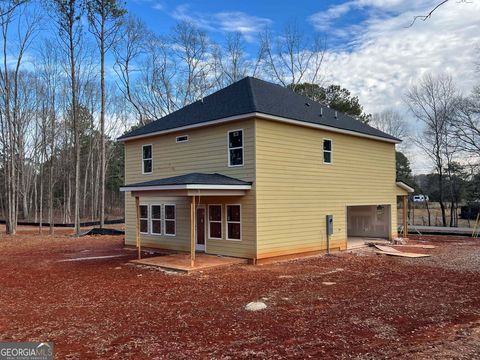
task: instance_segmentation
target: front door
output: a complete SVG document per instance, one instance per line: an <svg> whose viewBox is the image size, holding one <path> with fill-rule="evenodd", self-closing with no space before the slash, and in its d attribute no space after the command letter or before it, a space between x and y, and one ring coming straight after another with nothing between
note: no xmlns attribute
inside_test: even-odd
<svg viewBox="0 0 480 360"><path fill-rule="evenodd" d="M205 208L197 208L196 217L196 224L197 222L196 229L196 250L201 251L205 251Z"/></svg>

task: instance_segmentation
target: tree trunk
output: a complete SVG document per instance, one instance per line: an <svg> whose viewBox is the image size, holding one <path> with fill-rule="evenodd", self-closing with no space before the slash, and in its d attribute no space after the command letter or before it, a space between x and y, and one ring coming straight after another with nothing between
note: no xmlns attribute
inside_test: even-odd
<svg viewBox="0 0 480 360"><path fill-rule="evenodd" d="M102 16L102 24L100 44L101 68L101 102L100 125L100 170L100 228L104 228L105 212L105 182L106 178L105 157L106 153L105 140L105 73L105 45L104 32L105 20Z"/></svg>
<svg viewBox="0 0 480 360"><path fill-rule="evenodd" d="M55 98L53 95L52 102L52 108L53 110L51 116L51 126L50 130L51 134L50 144L51 154L50 160L49 189L49 222L50 226L49 230L49 234L52 235L54 234L53 206L54 169L54 162L55 144L54 140L55 130L55 117L54 113L55 109Z"/></svg>
<svg viewBox="0 0 480 360"><path fill-rule="evenodd" d="M39 208L39 233L42 234L43 211L43 175L44 169L43 160L40 169L40 189Z"/></svg>

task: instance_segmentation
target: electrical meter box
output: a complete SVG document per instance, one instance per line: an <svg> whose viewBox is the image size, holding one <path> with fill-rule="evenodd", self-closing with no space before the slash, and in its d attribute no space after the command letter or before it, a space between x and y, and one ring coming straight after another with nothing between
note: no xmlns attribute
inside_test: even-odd
<svg viewBox="0 0 480 360"><path fill-rule="evenodd" d="M326 225L327 235L329 235L329 236L333 234L333 215L326 215Z"/></svg>

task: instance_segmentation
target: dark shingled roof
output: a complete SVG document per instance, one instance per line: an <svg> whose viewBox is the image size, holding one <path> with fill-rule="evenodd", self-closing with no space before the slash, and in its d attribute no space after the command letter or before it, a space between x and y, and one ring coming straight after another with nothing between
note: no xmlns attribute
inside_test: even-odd
<svg viewBox="0 0 480 360"><path fill-rule="evenodd" d="M211 174L201 173L190 173L188 174L160 179L137 183L129 184L124 186L125 188L132 187L166 186L179 185L187 185L191 184L202 185L251 185L252 183L230 177L216 173Z"/></svg>
<svg viewBox="0 0 480 360"><path fill-rule="evenodd" d="M345 130L392 140L399 141L399 139L363 123L348 115L338 112L335 118L335 111L281 86L251 77L247 77L206 97L201 101L197 101L140 128L134 130L118 138L127 139L131 137L193 125L220 119L235 116L256 112L305 122Z"/></svg>

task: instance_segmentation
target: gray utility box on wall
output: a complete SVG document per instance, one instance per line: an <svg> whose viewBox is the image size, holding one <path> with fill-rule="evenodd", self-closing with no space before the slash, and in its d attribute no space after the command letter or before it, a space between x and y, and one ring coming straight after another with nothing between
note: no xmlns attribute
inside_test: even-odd
<svg viewBox="0 0 480 360"><path fill-rule="evenodd" d="M329 235L329 236L333 234L333 215L326 215L326 227L327 235Z"/></svg>

